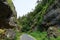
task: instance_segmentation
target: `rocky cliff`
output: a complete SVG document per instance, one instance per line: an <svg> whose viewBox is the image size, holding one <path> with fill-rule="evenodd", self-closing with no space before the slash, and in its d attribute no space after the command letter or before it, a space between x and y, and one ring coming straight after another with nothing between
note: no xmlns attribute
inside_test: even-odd
<svg viewBox="0 0 60 40"><path fill-rule="evenodd" d="M15 22L16 16L16 12L12 2L12 0L1 0L0 3L0 28L14 28L12 27L16 26L16 20Z"/></svg>
<svg viewBox="0 0 60 40"><path fill-rule="evenodd" d="M60 32L58 31L60 28L60 0L54 0L54 1L48 8L45 14L44 15L43 21L42 22L42 26L43 24L45 29L46 27L48 39L51 40L48 38L52 37L57 38L59 35L60 37Z"/></svg>
<svg viewBox="0 0 60 40"><path fill-rule="evenodd" d="M10 38L7 40L13 40L15 35L15 31L13 29L17 27L16 14L17 16L15 8L12 2L12 0L0 0L0 40L6 40L6 38Z"/></svg>
<svg viewBox="0 0 60 40"><path fill-rule="evenodd" d="M54 3L49 6L45 15L44 14L44 19L42 23L44 26L45 24L45 27L53 26L57 25L55 26L60 26L60 0L55 0Z"/></svg>

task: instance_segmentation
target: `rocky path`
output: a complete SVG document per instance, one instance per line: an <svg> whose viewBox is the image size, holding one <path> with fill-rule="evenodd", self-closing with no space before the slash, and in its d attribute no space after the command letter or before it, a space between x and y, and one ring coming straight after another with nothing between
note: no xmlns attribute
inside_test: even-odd
<svg viewBox="0 0 60 40"><path fill-rule="evenodd" d="M20 37L20 40L37 40L35 38L30 35L26 34L22 34Z"/></svg>

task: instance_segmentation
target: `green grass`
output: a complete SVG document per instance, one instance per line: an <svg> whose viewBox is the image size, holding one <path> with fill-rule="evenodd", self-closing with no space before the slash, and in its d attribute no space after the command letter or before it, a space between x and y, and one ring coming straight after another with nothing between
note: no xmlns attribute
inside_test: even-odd
<svg viewBox="0 0 60 40"><path fill-rule="evenodd" d="M37 32L39 31L30 33L29 34L36 38L36 40L48 40L47 35L47 33L45 32ZM60 40L60 36L56 38L51 37L51 39L49 40Z"/></svg>
<svg viewBox="0 0 60 40"><path fill-rule="evenodd" d="M39 32L31 32L33 33L28 33L31 35L37 39L35 40L45 40L46 39L47 40L46 36L46 32L41 32L43 33Z"/></svg>
<svg viewBox="0 0 60 40"><path fill-rule="evenodd" d="M28 34L32 36L37 40L48 40L47 35L47 33L46 32L42 32L36 31L37 32L26 33ZM20 40L20 35L25 34L25 33L21 33L17 32L16 35L15 40ZM51 39L49 40L60 40L60 36L56 38L51 37Z"/></svg>
<svg viewBox="0 0 60 40"><path fill-rule="evenodd" d="M19 32L18 34L17 32L14 40L20 40L19 36L20 38L20 36Z"/></svg>
<svg viewBox="0 0 60 40"><path fill-rule="evenodd" d="M14 40L20 40L20 35L23 34L15 30L16 34Z"/></svg>

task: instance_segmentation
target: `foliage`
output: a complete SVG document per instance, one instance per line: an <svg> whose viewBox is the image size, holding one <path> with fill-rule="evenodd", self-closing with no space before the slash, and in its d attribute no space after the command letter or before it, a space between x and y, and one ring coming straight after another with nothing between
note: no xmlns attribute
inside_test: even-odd
<svg viewBox="0 0 60 40"><path fill-rule="evenodd" d="M20 40L20 37L21 33L15 30L16 34L14 40Z"/></svg>
<svg viewBox="0 0 60 40"><path fill-rule="evenodd" d="M42 2L37 4L37 5L34 10L35 11L30 12L26 15L22 17L19 17L18 20L19 21L18 25L19 23L22 30L20 31L26 31L24 32L32 30L39 27L41 30L39 31L43 31L44 29L43 28L45 27L40 27L41 23L42 22L44 17L43 18L44 14L46 14L47 11L49 6L55 1L53 0L42 0Z"/></svg>
<svg viewBox="0 0 60 40"><path fill-rule="evenodd" d="M13 4L12 0L6 0L11 9L13 13L13 17L14 16L16 21L17 21L16 18L17 16L15 8Z"/></svg>
<svg viewBox="0 0 60 40"><path fill-rule="evenodd" d="M31 35L37 39L35 40L48 40L47 35L47 33L45 32L41 32L38 31L29 33ZM52 37L51 36L50 40L60 40L60 36L56 38Z"/></svg>
<svg viewBox="0 0 60 40"><path fill-rule="evenodd" d="M44 16L46 13L50 5L54 3L55 0L42 0L42 2L37 4L37 5L34 10L35 11L30 12L26 15L22 17L19 17L18 20L18 24L20 27L22 32L26 32L34 37L38 40L48 40L47 35L47 33L45 32L40 32L45 30L43 29L47 29L43 26L41 26L41 22L43 21ZM52 36L50 40L60 40L60 37L54 38ZM17 39L18 36L16 36L16 40L18 40L18 37ZM37 31L35 31L33 30L36 30L37 27ZM30 32L32 31L34 31L34 32ZM20 33L16 34L18 35Z"/></svg>
<svg viewBox="0 0 60 40"><path fill-rule="evenodd" d="M1 29L0 30L0 34L4 34L5 32L5 30Z"/></svg>
<svg viewBox="0 0 60 40"><path fill-rule="evenodd" d="M37 32L33 32L29 34L31 35L37 39L38 40L44 40L46 37L46 32L42 32L36 31Z"/></svg>

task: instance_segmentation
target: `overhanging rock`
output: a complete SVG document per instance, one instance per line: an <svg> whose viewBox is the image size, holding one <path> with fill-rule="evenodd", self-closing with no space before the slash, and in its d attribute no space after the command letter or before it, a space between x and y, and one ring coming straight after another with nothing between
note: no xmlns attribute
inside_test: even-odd
<svg viewBox="0 0 60 40"><path fill-rule="evenodd" d="M16 21L16 12L14 6L12 6L14 7L10 6L14 4L9 5L8 1L6 0L0 0L0 28L13 28L17 26Z"/></svg>

